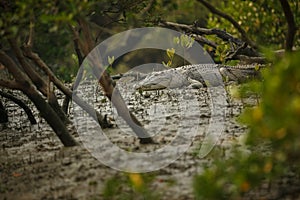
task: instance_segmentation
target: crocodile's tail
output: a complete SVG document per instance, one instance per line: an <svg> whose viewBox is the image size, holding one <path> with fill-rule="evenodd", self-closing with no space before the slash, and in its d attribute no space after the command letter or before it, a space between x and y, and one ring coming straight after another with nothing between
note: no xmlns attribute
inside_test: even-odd
<svg viewBox="0 0 300 200"><path fill-rule="evenodd" d="M250 69L244 68L244 69L232 67L225 66L220 68L220 72L227 82L228 81L245 82L245 81L253 79L261 79L261 77L260 68L258 67L257 69L249 68Z"/></svg>

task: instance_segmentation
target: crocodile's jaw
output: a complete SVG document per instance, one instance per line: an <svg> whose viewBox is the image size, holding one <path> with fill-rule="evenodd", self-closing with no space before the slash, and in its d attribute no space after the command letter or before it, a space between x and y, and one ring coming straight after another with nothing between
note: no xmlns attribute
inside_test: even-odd
<svg viewBox="0 0 300 200"><path fill-rule="evenodd" d="M138 90L148 91L157 90L161 90L167 88L165 85L157 84L146 84L148 85L144 85L140 87L135 88Z"/></svg>

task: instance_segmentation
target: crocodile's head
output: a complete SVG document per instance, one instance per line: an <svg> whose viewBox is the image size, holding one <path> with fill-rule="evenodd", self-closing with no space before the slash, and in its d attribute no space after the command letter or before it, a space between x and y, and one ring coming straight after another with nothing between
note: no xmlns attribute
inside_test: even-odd
<svg viewBox="0 0 300 200"><path fill-rule="evenodd" d="M185 76L175 70L170 71L169 69L168 71L166 71L154 72L149 75L143 80L138 83L135 88L135 89L140 90L158 90L168 88L172 89L173 88L177 88L189 85L189 82Z"/></svg>

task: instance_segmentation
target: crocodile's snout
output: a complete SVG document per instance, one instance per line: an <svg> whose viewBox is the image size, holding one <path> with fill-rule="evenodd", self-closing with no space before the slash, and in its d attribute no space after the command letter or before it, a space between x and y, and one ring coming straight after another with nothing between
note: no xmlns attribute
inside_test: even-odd
<svg viewBox="0 0 300 200"><path fill-rule="evenodd" d="M159 90L167 88L166 86L159 84L144 84L146 85L142 85L135 88L138 90L150 91L153 90Z"/></svg>
<svg viewBox="0 0 300 200"><path fill-rule="evenodd" d="M164 89L168 87L169 85L170 79L168 77L164 77L160 76L157 74L153 74L147 77L139 83L137 84L135 88L138 90L146 90L144 91L155 90Z"/></svg>

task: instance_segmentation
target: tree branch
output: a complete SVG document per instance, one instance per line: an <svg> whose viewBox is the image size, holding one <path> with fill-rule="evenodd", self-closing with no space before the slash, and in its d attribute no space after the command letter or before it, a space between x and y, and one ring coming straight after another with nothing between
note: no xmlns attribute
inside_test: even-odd
<svg viewBox="0 0 300 200"><path fill-rule="evenodd" d="M143 144L154 143L154 142L151 137L143 127L142 125L135 116L132 112L131 113L127 107L127 106L118 89L114 87L112 78L110 76L100 64L97 58L100 56L96 54L98 53L93 51L89 56L90 56L89 60L91 64L93 72L99 83L102 87L106 96L113 104L116 108L118 113L126 122L138 137L141 143Z"/></svg>
<svg viewBox="0 0 300 200"><path fill-rule="evenodd" d="M227 20L238 30L241 35L243 40L247 43L254 48L257 48L257 46L247 35L246 31L239 25L237 21L236 21L229 15L217 9L212 5L206 1L204 0L196 0L199 2L203 5L213 13Z"/></svg>
<svg viewBox="0 0 300 200"><path fill-rule="evenodd" d="M237 59L241 61L240 64L255 64L253 63L260 64L265 64L267 63L267 59L264 57L251 57L243 55L237 55L236 58Z"/></svg>
<svg viewBox="0 0 300 200"><path fill-rule="evenodd" d="M193 25L189 25L176 23L172 22L160 21L159 24L159 26L171 28L184 31L186 33L193 33L199 35L215 35L221 39L228 42L230 41L238 45L239 46L243 45L244 43L243 41L231 35L225 31L216 29L211 29L196 27Z"/></svg>
<svg viewBox="0 0 300 200"><path fill-rule="evenodd" d="M77 144L73 137L69 133L65 126L58 115L54 110L44 99L36 89L26 74L24 74L14 61L2 50L0 50L0 59L1 63L5 66L18 82L19 88L23 93L27 95L29 99L33 102L41 114L43 118L45 118L48 123L52 128L61 141L65 146L73 146ZM1 83L9 87L8 81L2 81Z"/></svg>
<svg viewBox="0 0 300 200"><path fill-rule="evenodd" d="M62 109L58 102L57 98L53 90L50 90L50 82L46 82L40 75L33 67L24 56L23 53L17 43L16 39L14 40L9 38L9 42L17 58L27 75L32 81L39 91L46 97L47 97L49 105L52 107L62 120L65 123L70 123L70 121L65 114ZM31 48L25 44L25 49L26 47Z"/></svg>
<svg viewBox="0 0 300 200"><path fill-rule="evenodd" d="M25 112L28 117L29 120L32 125L35 124L37 124L37 121L36 121L34 116L30 108L21 100L17 98L10 94L0 91L0 95L12 101L21 107Z"/></svg>
<svg viewBox="0 0 300 200"><path fill-rule="evenodd" d="M81 18L78 19L78 24L79 24L82 30L83 35L85 40L84 41L85 45L80 49L82 49L85 56L87 56L90 51L92 51L92 50L95 46L95 42L92 38L92 34L90 30L89 24L87 23L85 19Z"/></svg>
<svg viewBox="0 0 300 200"><path fill-rule="evenodd" d="M7 80L0 79L0 86L5 87L3 88L13 89L17 89L17 90L21 89L21 88L20 84L15 81Z"/></svg>
<svg viewBox="0 0 300 200"><path fill-rule="evenodd" d="M29 35L27 43L27 45L32 47L33 45L34 31L34 25L35 27L33 20L30 20L29 29Z"/></svg>
<svg viewBox="0 0 300 200"><path fill-rule="evenodd" d="M9 39L9 44L10 42L11 47L14 52L24 71L27 75L32 81L36 86L39 91L43 93L44 96L47 96L47 84L40 76L30 65L27 61L23 54L21 50L18 46L17 43L16 38L12 39Z"/></svg>
<svg viewBox="0 0 300 200"><path fill-rule="evenodd" d="M22 72L13 60L2 50L0 50L0 60L2 64L6 67L9 73L13 75L14 78L22 77L22 79L19 79L17 83L16 81L2 80L1 83L2 85L8 88L14 89L18 89L27 87L29 86L28 84L30 81L28 77Z"/></svg>
<svg viewBox="0 0 300 200"><path fill-rule="evenodd" d="M206 38L200 35L194 34L189 35L192 37L198 42L202 44L205 44L214 48L215 49L217 48L217 44L214 42L210 40L209 40Z"/></svg>
<svg viewBox="0 0 300 200"><path fill-rule="evenodd" d="M141 16L145 16L146 14L147 12L148 14L149 10L151 10L155 2L155 0L150 0L150 1L146 7L141 11Z"/></svg>
<svg viewBox="0 0 300 200"><path fill-rule="evenodd" d="M95 113L97 114L97 118L94 119L99 122L100 126L103 128L110 127L110 126L105 119L99 112L95 111L93 107L88 104L84 101L82 100L76 95L73 95L73 93L72 90L65 86L53 73L47 65L48 64L44 63L42 59L41 60L37 53L33 53L29 47L25 47L24 50L27 56L33 60L37 66L45 72L53 83L55 84L58 89L59 89L67 96L71 99L72 99L72 94L73 96L73 100L88 113L92 116L94 117L93 113Z"/></svg>
<svg viewBox="0 0 300 200"><path fill-rule="evenodd" d="M0 98L0 126L1 124L0 129L1 131L5 126L6 128L6 123L8 123L8 116L7 111L4 106L1 100Z"/></svg>
<svg viewBox="0 0 300 200"><path fill-rule="evenodd" d="M159 26L171 28L177 30L182 31L187 34L191 32L194 38L196 34L197 35L216 35L216 36L224 41L228 42L233 43L237 46L237 53L233 53L236 54L234 55L241 54L252 57L259 57L261 56L257 50L252 48L246 44L246 43L239 39L233 36L225 31L217 29L211 29L196 27L194 25L190 25L182 24L171 22L166 22L163 21L159 22ZM211 43L210 42L210 46L214 46L217 44ZM207 44L209 45L208 42L207 40Z"/></svg>
<svg viewBox="0 0 300 200"><path fill-rule="evenodd" d="M287 0L280 0L281 6L284 12L285 17L288 24L288 30L286 36L285 47L286 51L292 51L294 40L294 39L296 32L296 26L295 22L294 17L289 4Z"/></svg>
<svg viewBox="0 0 300 200"><path fill-rule="evenodd" d="M79 69L77 74L76 79L72 85L71 88L72 91L76 90L82 78L83 74L83 68L80 67L84 59L82 55L80 50L79 43L80 42L78 32L75 27L74 27L70 25L70 28L72 31L74 39L73 37L74 48L77 56L78 61L78 65ZM66 95L63 101L62 107L63 111L67 114L68 113L69 103L71 98L67 95ZM99 115L100 117L100 112Z"/></svg>

